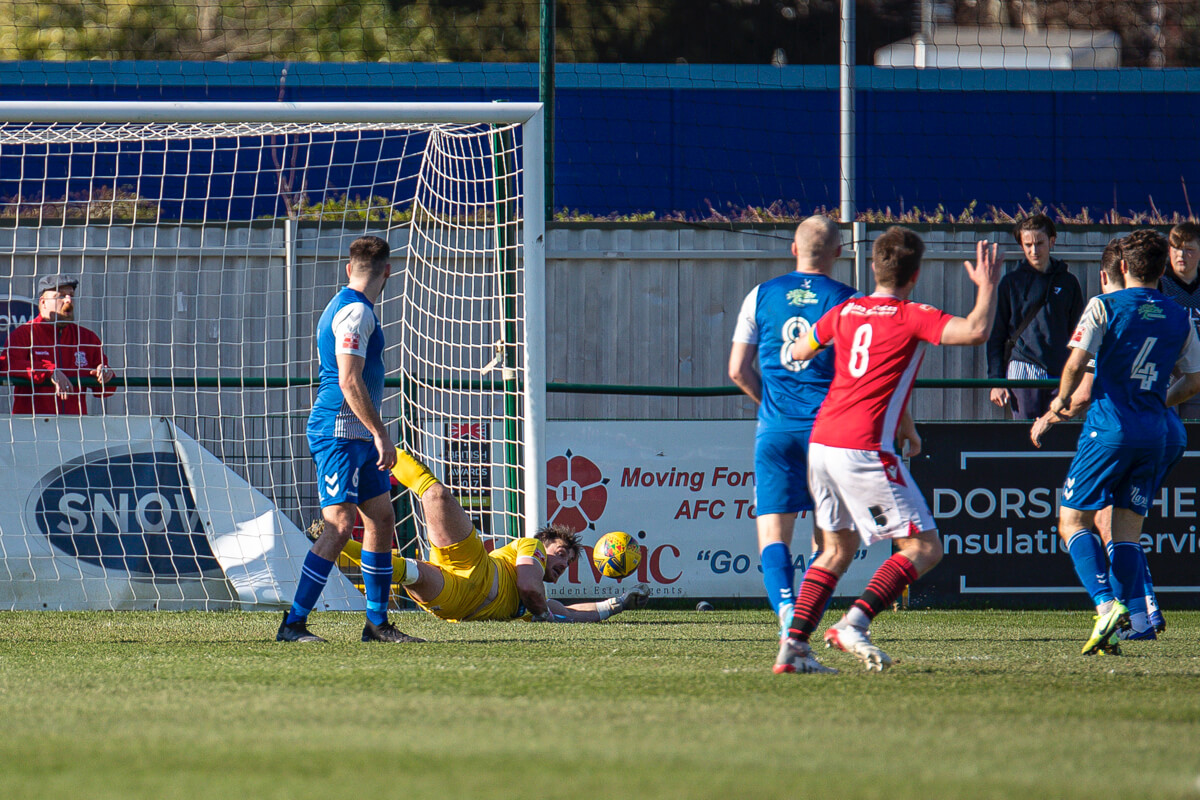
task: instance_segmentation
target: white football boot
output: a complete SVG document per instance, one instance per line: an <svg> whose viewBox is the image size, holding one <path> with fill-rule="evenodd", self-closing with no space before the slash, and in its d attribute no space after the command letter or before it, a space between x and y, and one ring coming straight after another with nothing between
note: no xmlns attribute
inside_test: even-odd
<svg viewBox="0 0 1200 800"><path fill-rule="evenodd" d="M775 674L792 673L808 673L837 674L838 670L821 664L812 653L809 643L795 640L786 637L781 640L779 653L772 670Z"/></svg>
<svg viewBox="0 0 1200 800"><path fill-rule="evenodd" d="M854 656L862 661L867 671L883 671L889 668L892 662L889 656L871 642L868 632L851 625L844 617L825 631L824 638L827 647L835 647Z"/></svg>

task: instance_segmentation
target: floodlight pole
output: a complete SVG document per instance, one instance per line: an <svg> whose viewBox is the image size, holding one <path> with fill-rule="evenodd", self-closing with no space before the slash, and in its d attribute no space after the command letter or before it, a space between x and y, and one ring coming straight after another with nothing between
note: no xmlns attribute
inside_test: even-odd
<svg viewBox="0 0 1200 800"><path fill-rule="evenodd" d="M843 224L853 223L857 214L855 196L855 0L842 0L841 5L840 113L840 219Z"/></svg>
<svg viewBox="0 0 1200 800"><path fill-rule="evenodd" d="M540 9L539 70L539 101L543 104L544 184L545 219L553 221L554 199L554 119L556 24L556 0L541 0Z"/></svg>

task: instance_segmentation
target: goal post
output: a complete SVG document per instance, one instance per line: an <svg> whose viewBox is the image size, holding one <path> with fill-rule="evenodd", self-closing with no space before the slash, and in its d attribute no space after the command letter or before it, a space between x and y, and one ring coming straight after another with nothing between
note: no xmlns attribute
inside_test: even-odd
<svg viewBox="0 0 1200 800"><path fill-rule="evenodd" d="M0 402L0 489L16 500L0 520L0 608L203 608L287 606L309 542L300 534L318 516L316 481L303 432L318 373L314 338L317 316L344 281L348 246L358 235L377 234L392 244L392 278L375 305L387 340L383 417L395 439L429 463L492 538L530 535L545 521L545 241L542 108L536 103L13 102L0 109L0 292L8 291L8 316L0 315L0 338L38 314L37 279L57 272L78 281L74 321L97 333L117 378L112 397L88 396L89 417L9 414L14 393L28 392L28 375L5 362ZM327 608L361 607L361 599L345 581L322 596ZM419 512L399 521L399 531L423 532ZM72 380L94 390L96 381L81 373Z"/></svg>
<svg viewBox="0 0 1200 800"><path fill-rule="evenodd" d="M514 127L496 125L476 136L429 137L423 161L430 166L417 181L412 232L407 249L401 343L403 361L410 365L400 394L408 446L454 489L486 538L505 540L533 533L545 519L543 421L545 416L544 219L531 205L541 199L541 164L532 163L542 141L536 114L520 129L522 144L518 146ZM444 179L466 161L481 165L486 159L491 167L486 182L474 188L489 197L485 210L465 196L446 193ZM467 319L486 319L484 325L462 325L464 312ZM436 221L436 232L425 228L428 221Z"/></svg>

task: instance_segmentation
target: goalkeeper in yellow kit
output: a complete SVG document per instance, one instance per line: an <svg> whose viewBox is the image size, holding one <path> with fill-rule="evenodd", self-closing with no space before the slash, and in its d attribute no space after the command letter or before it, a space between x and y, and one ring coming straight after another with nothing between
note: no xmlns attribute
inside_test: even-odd
<svg viewBox="0 0 1200 800"><path fill-rule="evenodd" d="M565 527L552 525L540 529L533 537L519 539L489 554L465 511L446 487L421 463L399 449L393 475L416 495L421 504L431 548L428 561L394 558L394 580L426 611L446 621L527 619L548 622L597 622L628 609L644 607L649 599L645 590L637 589L607 600L566 605L546 596L545 583L554 583L582 551L578 535Z"/></svg>

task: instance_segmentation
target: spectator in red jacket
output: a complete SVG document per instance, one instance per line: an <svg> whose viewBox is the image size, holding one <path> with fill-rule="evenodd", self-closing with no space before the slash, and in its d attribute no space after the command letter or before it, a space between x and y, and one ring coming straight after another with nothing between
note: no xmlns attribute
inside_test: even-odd
<svg viewBox="0 0 1200 800"><path fill-rule="evenodd" d="M107 385L115 376L103 353L100 339L94 332L73 322L77 278L71 275L57 274L42 277L37 283L39 316L13 330L9 336L5 357L8 375L30 381L31 385L15 382L13 414L82 415L87 414L86 387L78 385L82 379L92 378L100 384L91 391L102 397L113 395L116 389Z"/></svg>

